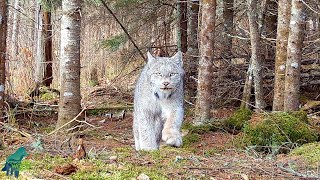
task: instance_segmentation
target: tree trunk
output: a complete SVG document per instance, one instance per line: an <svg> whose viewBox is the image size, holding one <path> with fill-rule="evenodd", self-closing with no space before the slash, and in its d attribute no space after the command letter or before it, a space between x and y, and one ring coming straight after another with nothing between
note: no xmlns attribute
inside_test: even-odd
<svg viewBox="0 0 320 180"><path fill-rule="evenodd" d="M199 2L198 0L194 0L189 4L191 4L189 8L190 15L188 29L188 49L185 58L185 64L184 62L185 70L185 96L187 100L193 103L195 102L197 87L195 86L197 77L197 71L199 59L198 56L199 56L198 41L198 22L199 6Z"/></svg>
<svg viewBox="0 0 320 180"><path fill-rule="evenodd" d="M243 91L243 95L241 103L240 108L249 108L250 100L251 96L251 92L253 79L253 74L251 64L252 66L251 59L249 65L247 72L245 83Z"/></svg>
<svg viewBox="0 0 320 180"><path fill-rule="evenodd" d="M223 10L224 27L223 42L223 52L222 56L225 58L230 58L232 55L232 39L231 35L233 30L233 20L234 12L233 8L234 0L224 0L223 3L224 3Z"/></svg>
<svg viewBox="0 0 320 180"><path fill-rule="evenodd" d="M263 84L261 62L260 54L259 53L261 40L260 42L260 35L258 26L257 21L258 23L257 12L257 0L247 0L248 8L248 13L250 30L251 50L251 57L252 65L251 67L253 71L254 93L255 91L255 106L257 109L259 111L264 109L265 105L263 98Z"/></svg>
<svg viewBox="0 0 320 180"><path fill-rule="evenodd" d="M279 0L278 3L278 16L277 37L276 48L275 69L275 75L274 90L273 107L273 111L283 111L284 101L284 96L285 70L287 57L287 53L288 35L289 31L290 11L290 2L286 0Z"/></svg>
<svg viewBox="0 0 320 180"><path fill-rule="evenodd" d="M300 79L300 73L302 53L304 31L305 19L304 5L302 1L298 0L292 0L291 13L289 32L287 52L287 58L285 78L284 104L284 111L294 111L299 109L299 101Z"/></svg>
<svg viewBox="0 0 320 180"><path fill-rule="evenodd" d="M81 6L81 1L75 0L62 0L62 13L63 13L61 21L61 49L60 70L60 74L61 92L59 106L59 114L57 123L56 128L60 127L74 118L79 114L81 109L80 80L80 36L81 18L80 14Z"/></svg>
<svg viewBox="0 0 320 180"><path fill-rule="evenodd" d="M37 14L36 12L36 17L37 29L36 27L37 35L37 43L36 50L35 67L36 65L35 72L35 82L37 85L38 86L42 84L42 82L44 75L44 40L43 27L42 8L40 4L40 2L37 2L36 8Z"/></svg>
<svg viewBox="0 0 320 180"><path fill-rule="evenodd" d="M180 7L180 12L179 21L180 25L181 41L181 51L184 53L188 52L187 51L188 46L187 41L187 22L188 24L187 17L187 1L181 1L180 3L179 1Z"/></svg>
<svg viewBox="0 0 320 180"><path fill-rule="evenodd" d="M18 50L18 31L19 25L18 21L19 17L19 11L18 13L19 7L19 0L14 0L14 10L12 11L13 13L12 28L11 45L11 55L15 57L16 57Z"/></svg>
<svg viewBox="0 0 320 180"><path fill-rule="evenodd" d="M53 59L52 54L52 33L51 16L51 12L44 10L43 13L43 30L45 40L44 43L45 50L44 48L45 58L45 65L44 80L44 85L48 87L50 87L51 84L53 79L52 70L52 63Z"/></svg>
<svg viewBox="0 0 320 180"><path fill-rule="evenodd" d="M5 81L6 75L5 71L5 67L6 55L7 54L6 49L7 28L7 14L8 16L7 9L7 2L6 0L2 0L1 2L0 0L0 117L3 117L4 107L4 99Z"/></svg>
<svg viewBox="0 0 320 180"><path fill-rule="evenodd" d="M202 2L202 20L200 36L200 50L201 48L200 57L199 68L198 83L198 87L197 102L196 107L197 117L194 122L195 125L203 124L211 118L211 114L210 111L212 103L211 98L212 92L213 76L212 71L213 67L214 49L214 34L215 28L216 0L206 0Z"/></svg>
<svg viewBox="0 0 320 180"><path fill-rule="evenodd" d="M277 6L277 2L274 0L267 0L266 3L265 22L264 20L265 28L265 36L268 38L275 39L277 34L277 16L276 12ZM265 60L271 59L272 61L266 62L264 63L273 63L273 58L274 60L275 58L275 45L273 41L269 41L271 42L266 43L265 48Z"/></svg>

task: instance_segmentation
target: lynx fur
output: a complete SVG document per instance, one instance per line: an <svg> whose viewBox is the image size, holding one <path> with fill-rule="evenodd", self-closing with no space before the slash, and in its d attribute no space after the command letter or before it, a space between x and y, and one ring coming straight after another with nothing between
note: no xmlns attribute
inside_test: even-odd
<svg viewBox="0 0 320 180"><path fill-rule="evenodd" d="M182 53L178 52L172 57L153 57L148 51L148 62L142 71L136 85L134 97L134 115L133 128L135 143L135 150L154 150L159 149L159 146L161 139L168 145L178 147L182 145L182 139L180 129L183 119L184 114L183 101L183 78L184 74L182 58Z"/></svg>

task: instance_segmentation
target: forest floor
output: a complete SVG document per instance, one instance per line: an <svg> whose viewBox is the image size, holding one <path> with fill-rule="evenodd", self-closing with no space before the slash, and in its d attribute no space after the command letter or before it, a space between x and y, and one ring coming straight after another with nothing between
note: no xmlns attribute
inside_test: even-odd
<svg viewBox="0 0 320 180"><path fill-rule="evenodd" d="M0 149L0 166L4 166L6 158L21 146L26 147L28 155L22 162L19 179L141 179L222 179L296 179L315 179L320 176L317 168L310 168L302 158L288 154L282 154L276 155L259 153L249 148L239 148L234 140L236 135L231 134L222 129L206 131L192 135L185 124L183 130L185 145L180 148L168 147L161 144L160 151L142 152L135 151L133 147L134 143L132 132L132 112L128 111L124 118L111 118L107 112L89 112L85 115L88 128L77 137L82 139L87 158L78 160L76 153L78 139L67 141L67 137L48 134L54 130L57 117L57 113L33 114L29 112L15 117L16 130L0 126ZM114 95L104 94L96 98L91 98L85 105L101 104ZM226 117L232 113L233 109L222 109L215 112L216 116ZM0 172L0 179L9 179L4 172ZM26 132L33 137L22 136L20 132ZM193 120L187 115L184 124ZM126 96L126 102L132 101L131 96Z"/></svg>

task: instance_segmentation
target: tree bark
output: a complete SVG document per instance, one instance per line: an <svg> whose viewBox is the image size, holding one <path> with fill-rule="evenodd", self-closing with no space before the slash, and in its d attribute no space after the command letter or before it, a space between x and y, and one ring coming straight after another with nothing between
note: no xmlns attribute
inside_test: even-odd
<svg viewBox="0 0 320 180"><path fill-rule="evenodd" d="M199 1L197 0L192 0L190 4L189 11L190 13L188 29L188 49L185 58L185 64L184 62L185 70L185 96L187 100L193 103L195 102L196 96L197 87L195 86L197 77L197 72L199 60L198 55L199 57L198 38L198 25L199 5Z"/></svg>
<svg viewBox="0 0 320 180"><path fill-rule="evenodd" d="M194 124L197 125L202 124L209 120L212 117L210 112L212 103L211 97L212 93L213 73L212 75L214 52L214 34L215 28L216 0L203 0L202 3L202 20L200 36L200 50L201 48L200 57L199 67L198 84L198 89L196 109L197 114L197 118L195 118Z"/></svg>
<svg viewBox="0 0 320 180"><path fill-rule="evenodd" d="M223 57L226 58L230 58L232 55L232 39L231 35L233 30L233 20L234 12L233 8L234 0L224 0L223 3L224 3L223 10L224 28L224 33L223 37L224 41L223 48Z"/></svg>
<svg viewBox="0 0 320 180"><path fill-rule="evenodd" d="M43 80L44 74L44 42L43 25L42 8L39 1L38 3L37 1L36 10L36 17L37 28L35 29L37 33L36 32L37 36L36 54L35 63L35 72L34 76L35 78L35 82L37 86L41 85Z"/></svg>
<svg viewBox="0 0 320 180"><path fill-rule="evenodd" d="M57 129L74 118L80 113L81 107L80 82L80 36L81 18L80 14L81 6L81 1L75 0L62 0L62 13L63 13L61 21L61 49L60 70L60 74L61 92L59 106L59 112L58 119L56 127Z"/></svg>
<svg viewBox="0 0 320 180"><path fill-rule="evenodd" d="M258 111L263 110L265 106L265 103L263 97L263 84L261 62L262 64L261 59L259 51L260 51L260 43L261 43L259 30L257 22L258 22L257 13L257 0L247 0L248 8L248 12L250 31L251 52L251 56L252 66L251 66L253 73L254 90L255 94L255 107L256 107Z"/></svg>
<svg viewBox="0 0 320 180"><path fill-rule="evenodd" d="M187 17L187 1L184 2L180 1L182 2L177 2L180 3L180 14L179 18L180 28L179 26L181 35L180 37L181 39L181 51L186 54L188 46L187 39L187 22L188 24Z"/></svg>
<svg viewBox="0 0 320 180"><path fill-rule="evenodd" d="M44 40L44 44L45 50L44 48L45 58L45 68L44 77L43 82L44 80L44 85L48 87L52 84L53 77L52 70L52 63L53 59L52 54L52 33L51 16L51 12L44 10L43 13L43 26Z"/></svg>
<svg viewBox="0 0 320 180"><path fill-rule="evenodd" d="M18 24L19 16L19 11L18 13L19 7L19 0L14 0L14 10L12 11L13 13L12 28L11 45L11 55L15 57L17 55L18 49L18 38L19 22Z"/></svg>
<svg viewBox="0 0 320 180"><path fill-rule="evenodd" d="M291 6L289 1L285 0L279 0L278 3L278 16L277 37L276 48L275 69L275 75L274 90L273 107L273 111L283 111L284 101L284 96L285 70L287 57L287 53L288 37L289 32L290 10Z"/></svg>
<svg viewBox="0 0 320 180"><path fill-rule="evenodd" d="M2 0L1 2L0 0L0 117L3 117L4 110L4 101L5 83L6 75L5 71L6 67L5 66L6 58L6 54L7 54L6 50L7 28L7 17L8 13L7 8L7 2L6 0Z"/></svg>
<svg viewBox="0 0 320 180"><path fill-rule="evenodd" d="M303 34L305 26L305 20L304 3L299 0L292 0L291 13L289 32L287 52L286 72L285 75L284 108L285 111L295 111L299 109L299 100L300 80L300 76L301 62L302 54L303 40L304 34Z"/></svg>

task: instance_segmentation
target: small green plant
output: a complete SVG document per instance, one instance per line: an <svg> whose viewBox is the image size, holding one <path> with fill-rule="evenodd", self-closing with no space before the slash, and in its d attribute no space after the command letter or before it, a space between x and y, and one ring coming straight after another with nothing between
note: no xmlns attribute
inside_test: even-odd
<svg viewBox="0 0 320 180"><path fill-rule="evenodd" d="M102 46L111 50L111 51L115 51L119 49L121 46L122 45L126 42L127 42L128 39L126 35L122 34L120 35L118 35L113 37L109 39L103 40L101 43Z"/></svg>
<svg viewBox="0 0 320 180"><path fill-rule="evenodd" d="M251 119L252 113L252 111L250 109L242 108L240 109L239 109L229 118L225 120L225 125L228 129L235 130L241 130L247 122Z"/></svg>
<svg viewBox="0 0 320 180"><path fill-rule="evenodd" d="M311 129L308 124L307 124L302 120L288 113L284 112L278 112L276 113L271 113L265 114L262 120L253 124L246 124L244 127L244 135L245 141L250 145L260 146L263 147L280 146L287 143L293 145L300 145L305 143L312 142L316 141L318 137L314 130Z"/></svg>

